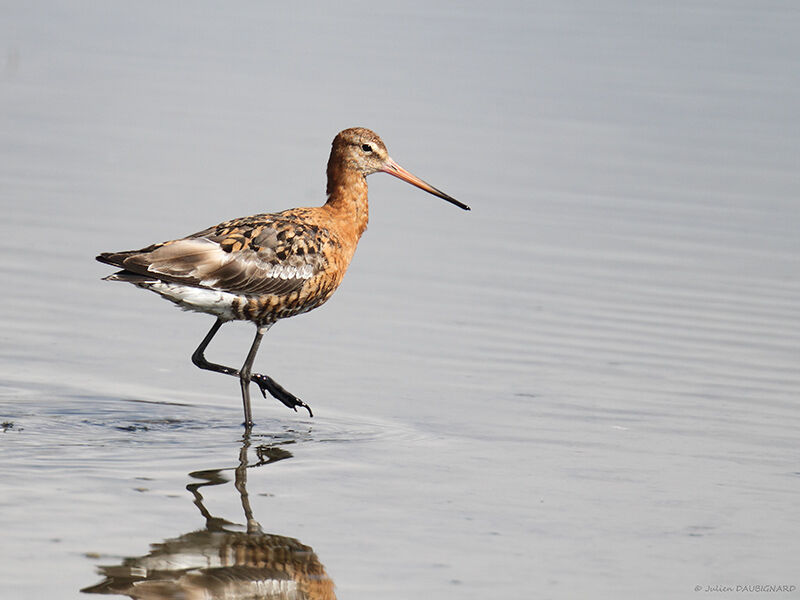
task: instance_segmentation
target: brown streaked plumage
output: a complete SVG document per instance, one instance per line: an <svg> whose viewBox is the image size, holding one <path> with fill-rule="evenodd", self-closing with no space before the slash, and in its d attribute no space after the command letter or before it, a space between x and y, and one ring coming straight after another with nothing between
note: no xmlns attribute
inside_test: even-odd
<svg viewBox="0 0 800 600"><path fill-rule="evenodd" d="M382 140L373 132L364 128L351 128L340 132L334 139L327 169L327 202L321 207L297 208L277 213L260 214L227 221L183 238L152 245L140 250L101 253L96 260L124 269L105 279L124 281L155 292L185 309L213 314L217 320L193 355L193 361L198 367L240 377L246 427L252 424L248 383L255 382L265 397L268 392L290 408L305 407L311 415L309 406L284 389L268 376L251 373L252 364L264 333L278 320L310 311L326 302L340 284L368 222L367 175L380 171L393 175L464 209L469 207L414 176L391 159ZM258 328L243 368L237 369L208 362L204 355L205 349L222 324L232 320L252 321Z"/></svg>

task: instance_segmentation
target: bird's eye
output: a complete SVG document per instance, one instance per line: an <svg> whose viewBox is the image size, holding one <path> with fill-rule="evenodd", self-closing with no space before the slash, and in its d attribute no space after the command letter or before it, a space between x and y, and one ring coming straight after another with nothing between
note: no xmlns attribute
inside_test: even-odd
<svg viewBox="0 0 800 600"><path fill-rule="evenodd" d="M361 147L361 148L364 152L371 153L372 151L372 147L368 144L363 144Z"/></svg>

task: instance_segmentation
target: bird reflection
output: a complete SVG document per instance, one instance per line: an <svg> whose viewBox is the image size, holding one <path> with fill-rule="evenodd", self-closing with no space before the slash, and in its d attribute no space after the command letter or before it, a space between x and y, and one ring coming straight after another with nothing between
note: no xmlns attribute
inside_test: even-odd
<svg viewBox="0 0 800 600"><path fill-rule="evenodd" d="M273 463L292 456L290 452L276 445L265 445L254 448L257 461L249 466L250 437L245 435L235 473L235 486L239 493L246 520L246 532L239 531L233 523L212 515L205 506L200 491L202 487L222 484L228 481L221 470L196 471L189 476L202 481L186 485L206 522L205 529L192 532L153 545L147 556L126 558L120 565L99 567L98 572L106 578L100 583L80 590L85 593L126 595L137 600L245 600L335 600L334 585L311 547L305 545L294 538L264 533L253 515L247 491L247 469Z"/></svg>

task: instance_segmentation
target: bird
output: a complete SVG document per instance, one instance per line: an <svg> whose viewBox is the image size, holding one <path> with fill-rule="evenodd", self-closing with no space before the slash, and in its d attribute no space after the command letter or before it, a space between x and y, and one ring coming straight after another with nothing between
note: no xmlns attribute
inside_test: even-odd
<svg viewBox="0 0 800 600"><path fill-rule="evenodd" d="M313 418L311 407L267 375L253 372L253 364L263 337L277 321L310 311L323 305L340 285L368 222L368 189L366 177L377 172L387 173L469 212L470 207L429 184L406 170L391 158L382 139L368 128L354 127L339 132L333 140L327 167L327 201L321 206L297 208L233 219L184 237L150 245L138 250L100 253L95 260L122 269L102 279L129 283L157 294L185 310L209 314L217 319L192 355L192 362L199 368L238 377L240 384L246 429L253 426L249 384L255 383L265 398L267 393L291 409L305 408ZM223 324L232 321L249 321L255 325L256 333L243 365L238 369L211 362L205 358L206 349Z"/></svg>

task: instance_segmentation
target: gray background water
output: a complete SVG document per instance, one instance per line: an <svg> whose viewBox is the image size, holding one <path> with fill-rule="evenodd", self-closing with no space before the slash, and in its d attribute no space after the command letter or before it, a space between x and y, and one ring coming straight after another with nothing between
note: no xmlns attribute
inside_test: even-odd
<svg viewBox="0 0 800 600"><path fill-rule="evenodd" d="M206 315L182 314L152 294L99 280L110 270L92 260L97 251L133 248L190 233L227 218L322 202L329 140L342 128L361 124L380 132L395 160L474 208L468 214L384 175L370 177L371 223L342 287L322 310L278 324L267 337L256 365L314 406L314 420L258 398L254 443L289 448L293 458L250 470L248 486L255 516L267 532L293 537L314 548L343 598L739 598L742 592L706 591L706 586L794 585L769 597L800 597L800 443L800 118L800 12L795 2L718 2L323 3L307 6L78 2L2 3L0 17L0 417L10 425L0 437L0 575L4 598L74 598L101 578L96 567L147 554L150 545L204 527L186 487L190 472L238 465L241 410L236 381L193 368L188 357L212 322ZM239 365L251 340L252 327L228 325L208 356ZM239 494L229 483L203 492L212 513L242 524Z"/></svg>

